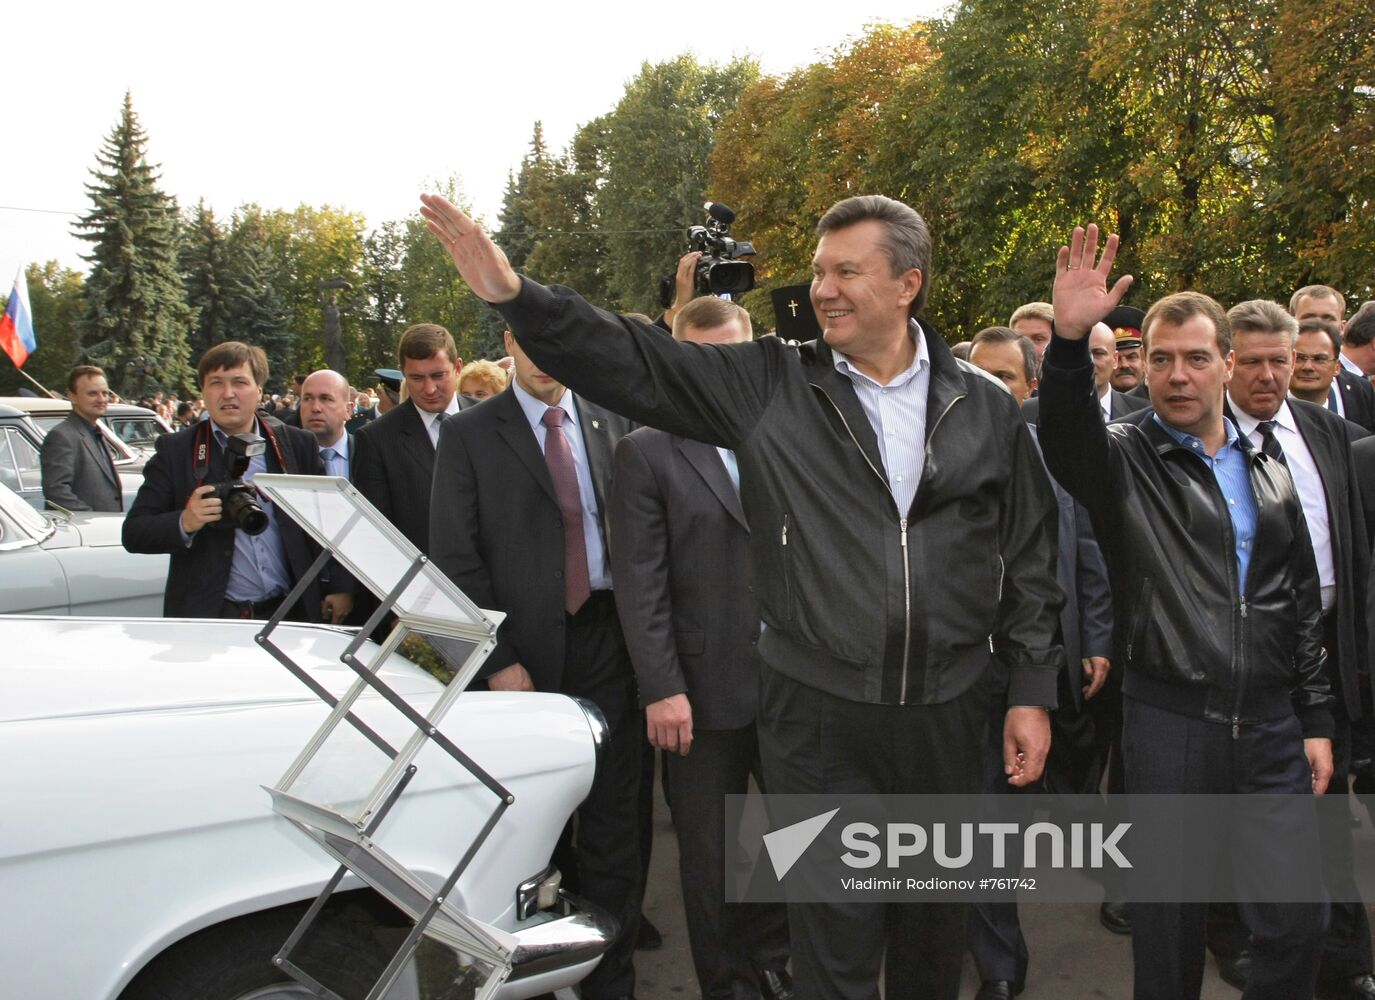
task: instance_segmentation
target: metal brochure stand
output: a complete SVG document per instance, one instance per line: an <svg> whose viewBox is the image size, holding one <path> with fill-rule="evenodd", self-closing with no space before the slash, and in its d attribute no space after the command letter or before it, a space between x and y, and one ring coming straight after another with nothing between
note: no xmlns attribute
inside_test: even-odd
<svg viewBox="0 0 1375 1000"><path fill-rule="evenodd" d="M343 478L262 474L254 483L322 546L322 555L257 636L258 643L330 707L329 715L270 793L274 808L339 862L339 867L274 960L278 966L322 998L346 1000L296 964L298 946L311 932L330 898L349 871L383 895L414 923L365 1000L384 999L423 943L447 948L459 967L466 994L477 1000L490 998L511 973L519 943L516 936L471 918L449 899L455 885L514 799L509 792L442 733L438 724L494 646L500 615L480 610ZM491 796L491 810L471 844L456 843L456 864L441 885L433 885L388 854L379 841L379 829L415 774L423 750L429 767L462 768L478 781L476 793ZM272 634L330 557L382 600L380 606L339 657L356 677L336 696L274 644ZM414 705L379 676L379 668L406 641L424 642L456 672L452 681L429 705ZM368 637L390 612L399 622L370 661L359 658ZM378 696L358 701L366 691Z"/></svg>

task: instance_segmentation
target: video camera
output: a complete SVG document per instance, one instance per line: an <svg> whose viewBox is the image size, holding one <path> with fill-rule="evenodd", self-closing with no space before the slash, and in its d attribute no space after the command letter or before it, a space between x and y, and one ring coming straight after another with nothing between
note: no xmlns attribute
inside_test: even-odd
<svg viewBox="0 0 1375 1000"><path fill-rule="evenodd" d="M266 513L258 502L256 489L243 479L253 457L263 454L267 446L266 440L257 434L247 432L228 436L225 450L229 476L224 481L214 485L213 496L222 501L222 524L239 529L250 535L259 535L267 529L269 521Z"/></svg>
<svg viewBox="0 0 1375 1000"><path fill-rule="evenodd" d="M704 206L708 214L707 225L689 227L689 249L703 254L696 264L694 279L694 294L736 297L753 288L755 272L752 263L739 258L755 256L756 250L750 242L730 238L730 226L737 217L731 209L721 203L707 202ZM660 299L665 308L672 304L675 293L675 277L671 274L660 281Z"/></svg>

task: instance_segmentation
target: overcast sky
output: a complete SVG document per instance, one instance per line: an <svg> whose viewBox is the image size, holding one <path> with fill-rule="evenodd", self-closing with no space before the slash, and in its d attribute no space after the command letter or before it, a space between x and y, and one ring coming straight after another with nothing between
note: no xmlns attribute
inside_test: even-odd
<svg viewBox="0 0 1375 1000"><path fill-rule="evenodd" d="M611 109L643 61L658 62L688 50L705 63L753 54L767 73L780 74L822 58L872 23L903 24L945 10L945 0L861 0L851 5L626 2L421 3L414 0L330 4L252 0L223 4L77 1L69 4L9 4L1 30L6 115L0 169L0 283L7 294L17 267L54 258L82 270L86 244L69 235L75 215L89 209L85 187L100 144L116 123L126 88L149 139L148 158L161 166L163 188L187 208L203 197L222 219L246 201L268 208L329 205L363 213L370 226L411 214L424 183L456 173L476 210L495 219L507 175L526 150L534 120L542 120L550 148L560 150L579 125Z"/></svg>

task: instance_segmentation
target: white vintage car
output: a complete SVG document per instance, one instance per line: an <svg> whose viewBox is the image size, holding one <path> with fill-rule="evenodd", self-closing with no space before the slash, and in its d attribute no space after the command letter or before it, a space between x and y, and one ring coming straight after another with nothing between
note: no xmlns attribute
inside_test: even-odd
<svg viewBox="0 0 1375 1000"><path fill-rule="evenodd" d="M0 613L157 616L162 612L168 556L126 552L120 540L124 515L119 513L38 511L0 483Z"/></svg>
<svg viewBox="0 0 1375 1000"><path fill-rule="evenodd" d="M315 995L288 978L273 961L307 907L339 866L273 808L268 793L330 710L254 641L261 623L62 617L0 617L0 888L0 996L14 1000L292 1000ZM439 723L443 733L510 792L510 800L447 900L507 944L507 972L484 987L464 987L451 954L448 968L419 956L386 997L487 996L513 1000L568 987L589 972L615 932L605 916L559 893L549 862L557 836L591 784L604 725L594 710L561 695L464 693ZM386 819L386 853L432 887L440 887L493 809L483 787L430 744L415 757L415 775ZM347 874L312 942L330 989L348 998L364 997L412 924L372 889ZM336 696L357 678L338 658L353 634L329 626L281 625L271 641ZM377 674L393 692L420 705L439 696L440 684L396 653ZM354 709L366 717L380 698L369 690Z"/></svg>

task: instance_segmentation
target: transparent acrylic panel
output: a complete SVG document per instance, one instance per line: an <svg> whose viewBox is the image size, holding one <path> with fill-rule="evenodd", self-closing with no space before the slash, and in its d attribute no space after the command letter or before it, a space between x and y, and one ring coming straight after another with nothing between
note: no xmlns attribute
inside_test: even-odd
<svg viewBox="0 0 1375 1000"><path fill-rule="evenodd" d="M467 666L475 670L488 643L470 639L419 632L401 621L380 650L363 645L373 659L362 664L370 676L376 676L376 668L384 662L391 666L404 661L424 672L412 672L407 683L398 682L398 671L388 670L391 683L384 683L385 694L358 676L276 788L295 798L336 815L342 821L364 826L427 740L426 731L439 723L468 678L461 674L458 685L449 682ZM465 772L450 779L473 779Z"/></svg>
<svg viewBox="0 0 1375 1000"><path fill-rule="evenodd" d="M384 976L389 964L404 947L417 922L406 913L376 896L360 899L350 890L333 893L293 946L284 952L288 972L299 979L323 986L345 1000L363 1000ZM507 956L482 949L471 951L431 936L428 926L394 982L381 996L387 1000L484 1000L497 990L510 971Z"/></svg>
<svg viewBox="0 0 1375 1000"><path fill-rule="evenodd" d="M338 477L262 474L254 482L322 545L330 549L347 570L381 599L394 589L421 553L347 481ZM398 616L486 633L494 631L496 623L469 601L437 567L426 562L392 607Z"/></svg>

